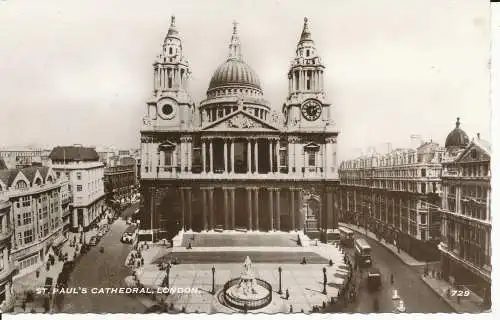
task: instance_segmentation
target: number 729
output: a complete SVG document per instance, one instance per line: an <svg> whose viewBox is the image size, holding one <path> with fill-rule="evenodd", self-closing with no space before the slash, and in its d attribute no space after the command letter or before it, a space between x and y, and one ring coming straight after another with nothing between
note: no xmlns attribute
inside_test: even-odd
<svg viewBox="0 0 500 320"><path fill-rule="evenodd" d="M451 296L462 296L466 297L470 295L470 291L468 290L451 290Z"/></svg>

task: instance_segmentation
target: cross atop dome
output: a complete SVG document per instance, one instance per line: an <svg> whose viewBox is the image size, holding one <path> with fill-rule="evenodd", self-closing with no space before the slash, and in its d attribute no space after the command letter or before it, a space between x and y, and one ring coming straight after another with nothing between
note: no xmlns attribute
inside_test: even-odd
<svg viewBox="0 0 500 320"><path fill-rule="evenodd" d="M306 17L304 17L304 24L303 29L299 43L303 42L304 41L312 41L311 34L309 30L308 23L308 18Z"/></svg>
<svg viewBox="0 0 500 320"><path fill-rule="evenodd" d="M229 48L229 60L242 60L241 49L241 45L237 31L237 27L238 23L235 21L233 21L233 34L232 34L230 43Z"/></svg>
<svg viewBox="0 0 500 320"><path fill-rule="evenodd" d="M233 22L233 34L235 34L236 36L237 32L237 27L238 23L235 19Z"/></svg>
<svg viewBox="0 0 500 320"><path fill-rule="evenodd" d="M173 14L171 17L171 23L170 27L175 27L175 17Z"/></svg>
<svg viewBox="0 0 500 320"><path fill-rule="evenodd" d="M459 128L460 126L460 117L457 117L456 126L456 128Z"/></svg>

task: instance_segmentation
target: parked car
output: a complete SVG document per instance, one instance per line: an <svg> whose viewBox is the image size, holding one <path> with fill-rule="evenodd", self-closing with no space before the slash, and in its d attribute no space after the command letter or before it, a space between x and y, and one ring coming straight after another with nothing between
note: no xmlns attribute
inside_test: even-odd
<svg viewBox="0 0 500 320"><path fill-rule="evenodd" d="M91 237L91 238L89 242L90 245L93 246L97 245L98 241L97 237L95 236Z"/></svg>
<svg viewBox="0 0 500 320"><path fill-rule="evenodd" d="M123 234L121 240L122 242L127 243L132 243L136 237L137 233L137 227L133 225L130 225Z"/></svg>

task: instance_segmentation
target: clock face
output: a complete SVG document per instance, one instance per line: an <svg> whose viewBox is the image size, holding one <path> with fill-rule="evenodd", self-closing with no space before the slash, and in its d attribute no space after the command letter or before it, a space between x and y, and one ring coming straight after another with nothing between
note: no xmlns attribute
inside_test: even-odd
<svg viewBox="0 0 500 320"><path fill-rule="evenodd" d="M171 114L173 111L173 107L169 104L165 104L162 108L162 110L163 114L167 116L171 115Z"/></svg>
<svg viewBox="0 0 500 320"><path fill-rule="evenodd" d="M304 118L309 121L314 121L318 119L321 115L322 110L322 106L318 101L314 100L306 100L303 104L301 108L301 111Z"/></svg>
<svg viewBox="0 0 500 320"><path fill-rule="evenodd" d="M170 103L166 103L164 104L159 106L159 112L160 116L164 119L172 119L175 115L176 108L174 104Z"/></svg>

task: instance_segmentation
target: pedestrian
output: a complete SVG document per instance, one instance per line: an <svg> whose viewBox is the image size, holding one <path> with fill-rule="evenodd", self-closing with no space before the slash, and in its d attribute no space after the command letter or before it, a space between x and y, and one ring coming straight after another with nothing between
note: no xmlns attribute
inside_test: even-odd
<svg viewBox="0 0 500 320"><path fill-rule="evenodd" d="M287 288L285 294L285 299L288 300L290 295L289 292L289 291Z"/></svg>
<svg viewBox="0 0 500 320"><path fill-rule="evenodd" d="M391 284L395 283L394 282L394 274L391 273L390 280Z"/></svg>

